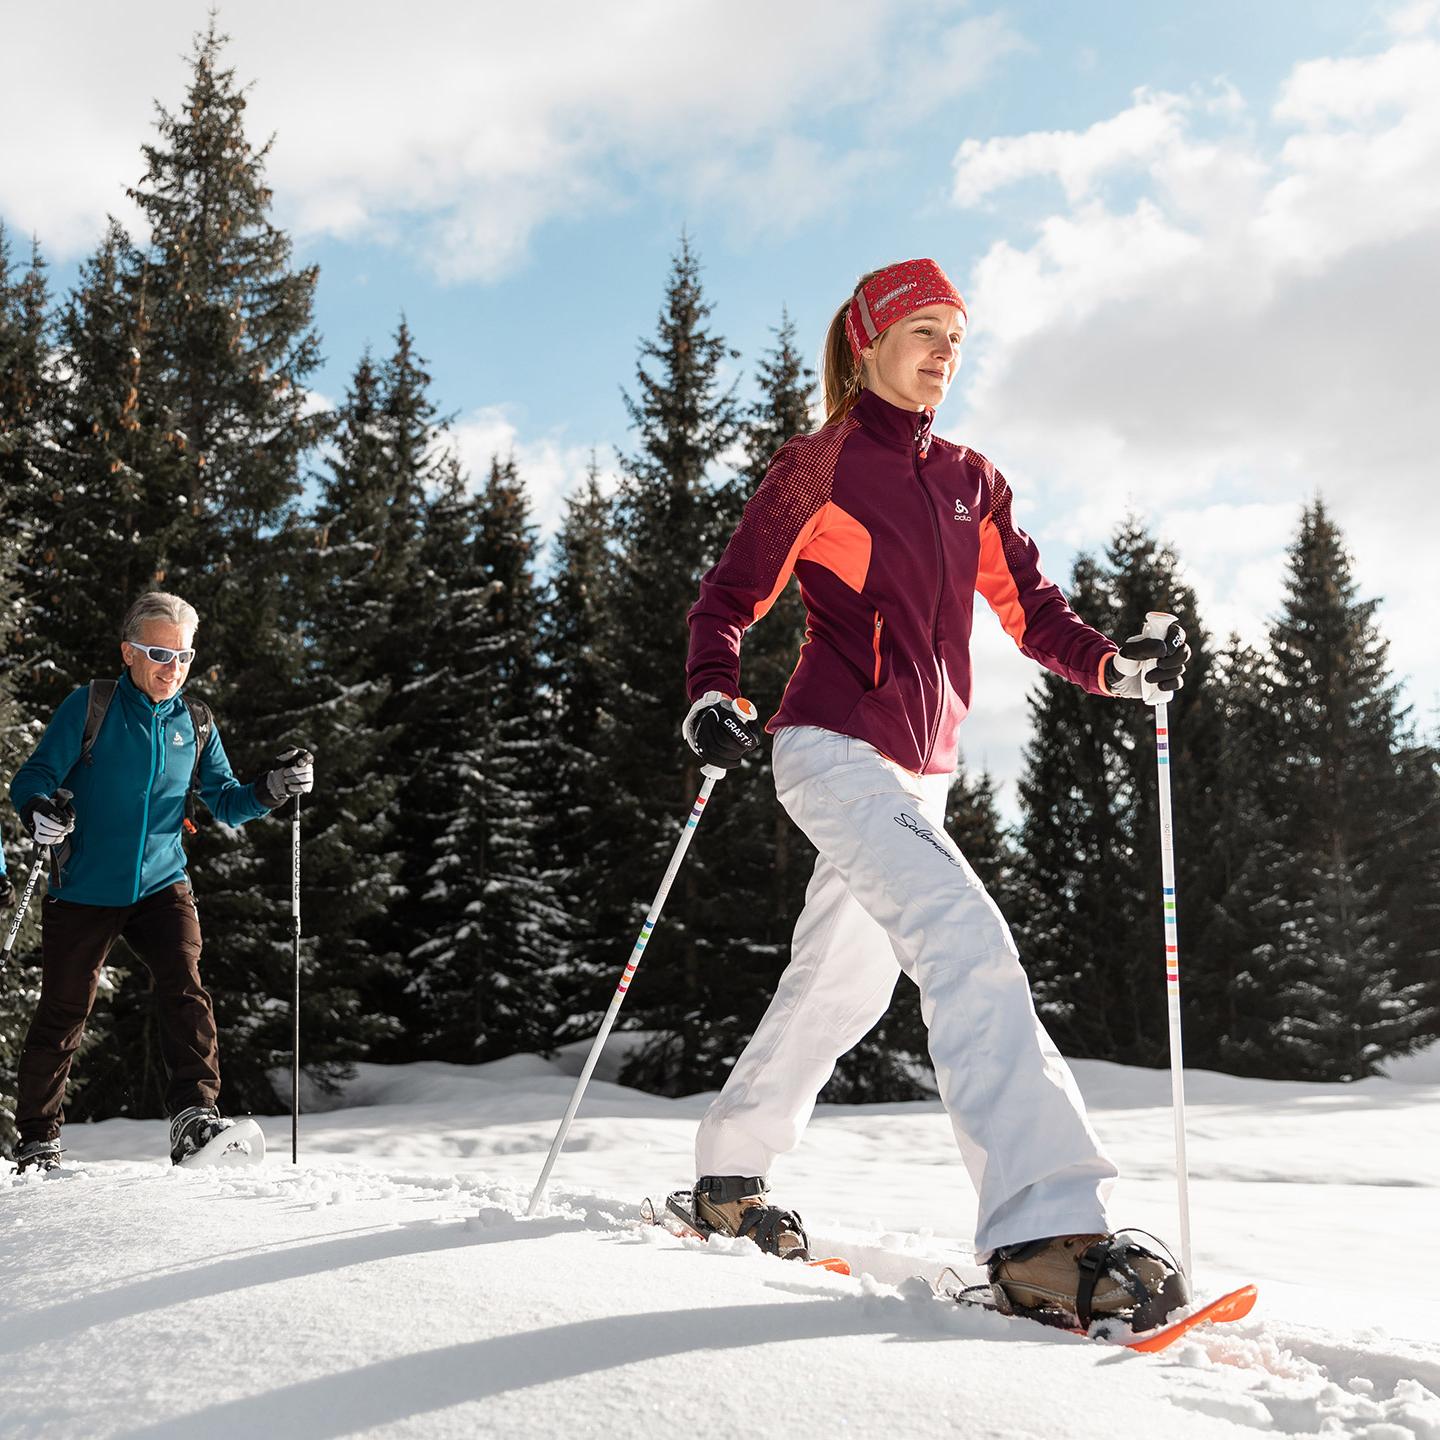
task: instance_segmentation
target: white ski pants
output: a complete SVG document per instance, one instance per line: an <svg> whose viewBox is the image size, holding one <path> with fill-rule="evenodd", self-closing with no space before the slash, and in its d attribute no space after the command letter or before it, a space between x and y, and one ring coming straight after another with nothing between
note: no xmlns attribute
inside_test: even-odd
<svg viewBox="0 0 1440 1440"><path fill-rule="evenodd" d="M860 740L815 727L790 727L774 736L773 763L779 799L820 853L793 937L791 961L759 1026L701 1123L696 1145L697 1175L766 1176L775 1157L795 1148L838 1058L852 1048L884 1015L901 971L917 984L939 1091L978 1199L975 1251L982 1262L995 1247L1050 1235L1107 1231L1105 1197L1118 1172L1099 1146L1070 1071L1040 1022L1007 924L942 824L950 776L914 776Z"/></svg>

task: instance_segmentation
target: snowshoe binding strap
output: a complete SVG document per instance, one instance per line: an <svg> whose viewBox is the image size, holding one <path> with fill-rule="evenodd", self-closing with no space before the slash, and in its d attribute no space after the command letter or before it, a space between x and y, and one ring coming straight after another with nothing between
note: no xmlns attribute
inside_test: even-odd
<svg viewBox="0 0 1440 1440"><path fill-rule="evenodd" d="M1076 1298L1076 1314L1080 1328L1087 1331L1097 1319L1122 1319L1136 1332L1152 1329L1164 1323L1170 1313L1188 1302L1188 1288L1178 1266L1118 1233L1093 1243L1076 1259L1079 1276ZM1096 1283L1107 1274L1120 1284L1133 1300L1133 1306L1123 1311L1097 1316L1092 1308ZM1158 1287L1152 1287L1138 1271L1135 1262L1141 1256L1154 1262L1165 1271Z"/></svg>
<svg viewBox="0 0 1440 1440"><path fill-rule="evenodd" d="M737 1234L741 1238L750 1238L764 1252L787 1259L809 1260L808 1238L799 1215L792 1211L756 1204L743 1210ZM782 1238L788 1234L795 1237L799 1243L785 1246Z"/></svg>
<svg viewBox="0 0 1440 1440"><path fill-rule="evenodd" d="M1177 1310L1191 1303L1188 1285L1179 1263L1163 1242L1143 1230L1119 1231L1093 1246L1081 1258L1082 1283L1076 1301L1083 1301L1080 1317L1082 1326L1088 1330L1094 1316L1087 1313L1092 1298L1095 1281L1102 1272L1107 1272L1120 1283L1135 1300L1135 1307L1122 1317L1136 1333L1160 1327ZM1141 1256L1163 1271L1158 1286L1146 1282L1134 1263ZM1141 1235L1155 1242L1156 1249L1148 1248L1127 1237ZM1089 1269L1085 1263L1094 1251L1104 1251L1097 1266Z"/></svg>
<svg viewBox="0 0 1440 1440"><path fill-rule="evenodd" d="M692 1193L716 1204L734 1203L748 1198L762 1197L769 1191L765 1177L715 1176L704 1176L697 1179Z"/></svg>

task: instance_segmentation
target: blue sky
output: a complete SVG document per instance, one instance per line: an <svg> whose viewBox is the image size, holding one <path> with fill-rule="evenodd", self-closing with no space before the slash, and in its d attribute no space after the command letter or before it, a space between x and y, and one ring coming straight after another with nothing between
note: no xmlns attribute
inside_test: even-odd
<svg viewBox="0 0 1440 1440"><path fill-rule="evenodd" d="M966 362L937 428L989 455L1013 482L1018 513L1057 578L1133 507L1180 548L1212 631L1258 637L1279 601L1283 554L1304 500L1323 493L1341 522L1423 721L1433 727L1440 683L1428 581L1434 555L1440 257L1440 6L1419 3L955 4L947 0L529 5L275 3L221 4L233 65L252 88L252 135L276 134L270 165L278 219L321 270L317 318L327 360L315 389L338 399L366 341L382 352L404 311L471 467L512 448L548 526L593 447L606 467L629 442L620 391L652 326L681 228L699 251L717 328L739 351L741 393L785 306L809 354L858 271L918 253L939 258L971 302ZM0 94L0 216L14 237L37 233L62 285L99 235L107 209L125 220L154 101L179 103L190 34L205 23L207 4L161 0L126 9L57 1L6 15L7 82ZM966 728L966 759L1013 777L1032 670L986 616L977 627L977 706Z"/></svg>

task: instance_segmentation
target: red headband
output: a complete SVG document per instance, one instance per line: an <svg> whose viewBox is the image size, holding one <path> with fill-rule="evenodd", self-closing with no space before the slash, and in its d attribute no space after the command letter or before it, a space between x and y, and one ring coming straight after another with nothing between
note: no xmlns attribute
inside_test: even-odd
<svg viewBox="0 0 1440 1440"><path fill-rule="evenodd" d="M963 299L938 264L931 259L914 259L896 264L879 272L855 293L846 316L846 332L853 352L857 358L862 350L876 341L881 333L891 325L928 305L939 304L959 309L965 321L969 318Z"/></svg>

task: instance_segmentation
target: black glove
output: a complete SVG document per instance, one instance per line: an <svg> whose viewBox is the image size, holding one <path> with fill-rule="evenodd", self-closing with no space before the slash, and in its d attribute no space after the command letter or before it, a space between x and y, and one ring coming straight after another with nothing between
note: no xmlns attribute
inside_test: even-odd
<svg viewBox="0 0 1440 1440"><path fill-rule="evenodd" d="M1165 692L1165 698L1182 687L1184 671L1192 653L1185 641L1185 633L1179 622L1171 620L1163 640L1141 633L1128 638L1117 653L1108 658L1105 667L1105 682L1112 695L1120 698L1147 699L1156 691Z"/></svg>
<svg viewBox="0 0 1440 1440"><path fill-rule="evenodd" d="M9 909L14 905L17 895L13 882L8 873L0 874L0 910Z"/></svg>
<svg viewBox="0 0 1440 1440"><path fill-rule="evenodd" d="M61 791L52 796L39 796L27 802L23 811L25 822L31 830L34 839L41 846L50 847L61 843L74 829L76 819L69 793Z"/></svg>
<svg viewBox="0 0 1440 1440"><path fill-rule="evenodd" d="M283 804L292 796L310 793L313 788L313 754L307 750L291 747L277 757L274 768L265 774L256 784L256 793L261 802L273 809Z"/></svg>
<svg viewBox="0 0 1440 1440"><path fill-rule="evenodd" d="M709 691L692 706L683 723L682 732L691 749L706 763L729 769L738 765L759 749L763 734L755 707L744 699L733 699L717 691Z"/></svg>

